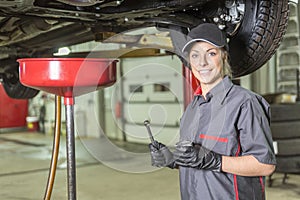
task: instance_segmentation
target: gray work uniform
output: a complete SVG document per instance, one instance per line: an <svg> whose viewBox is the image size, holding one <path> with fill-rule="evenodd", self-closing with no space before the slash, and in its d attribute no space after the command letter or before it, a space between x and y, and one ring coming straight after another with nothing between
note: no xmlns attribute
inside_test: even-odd
<svg viewBox="0 0 300 200"><path fill-rule="evenodd" d="M270 113L269 104L260 96L239 86L233 84L229 78L227 76L207 94L205 99L200 95L196 95L193 100L188 106L180 121L180 140L188 140L200 144L213 151L222 155L231 156L236 156L253 155L259 162L269 164L276 164L270 128ZM248 177L240 176L228 173L184 167L180 167L180 176L181 198L184 200L243 200L258 200L265 199L265 177Z"/></svg>

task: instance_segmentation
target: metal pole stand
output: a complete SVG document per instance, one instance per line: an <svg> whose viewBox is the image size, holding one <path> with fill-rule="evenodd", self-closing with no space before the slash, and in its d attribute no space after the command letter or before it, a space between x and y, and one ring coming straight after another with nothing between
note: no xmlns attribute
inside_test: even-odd
<svg viewBox="0 0 300 200"><path fill-rule="evenodd" d="M67 164L68 194L68 199L71 200L76 200L76 168L75 145L74 118L74 98L72 97L65 97L64 100L65 107L66 125L66 144L67 160Z"/></svg>

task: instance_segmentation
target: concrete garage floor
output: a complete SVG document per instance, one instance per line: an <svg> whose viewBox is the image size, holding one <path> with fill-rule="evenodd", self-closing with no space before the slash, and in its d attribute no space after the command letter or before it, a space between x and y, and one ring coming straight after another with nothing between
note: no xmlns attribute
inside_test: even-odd
<svg viewBox="0 0 300 200"><path fill-rule="evenodd" d="M163 169L158 170L149 166L150 162L146 145L139 145L115 143L120 151L108 150L107 144L103 143L104 139L85 139L76 139L77 173L77 197L81 200L94 200L102 199L113 200L117 199L132 200L157 200L180 199L178 178L178 174L177 170ZM43 198L47 180L52 148L52 143L53 137L37 133L8 133L6 134L0 134L0 199L7 200L39 200ZM289 175L286 184L282 183L283 174L273 174L274 182L271 188L267 186L266 191L267 195L267 199L293 200L300 199L300 175ZM61 141L60 154L57 173L53 192L52 199L58 200L67 199L66 176L65 139L62 136ZM102 156L97 156L97 151L102 151ZM100 146L104 147L101 149L97 148Z"/></svg>

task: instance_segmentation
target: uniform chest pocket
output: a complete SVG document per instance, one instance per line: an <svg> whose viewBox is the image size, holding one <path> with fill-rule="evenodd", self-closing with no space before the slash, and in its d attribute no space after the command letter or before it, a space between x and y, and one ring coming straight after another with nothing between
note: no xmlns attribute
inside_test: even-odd
<svg viewBox="0 0 300 200"><path fill-rule="evenodd" d="M234 151L235 153L237 146L238 148L238 143L236 138L229 134L228 135L223 134L219 136L215 135L211 135L200 133L197 139L201 145L205 146L206 148L210 149L215 152L224 155L234 155Z"/></svg>

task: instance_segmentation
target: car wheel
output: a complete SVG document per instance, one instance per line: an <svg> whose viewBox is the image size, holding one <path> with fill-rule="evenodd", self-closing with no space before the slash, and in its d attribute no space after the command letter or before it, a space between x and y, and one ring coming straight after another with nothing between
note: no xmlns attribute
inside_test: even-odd
<svg viewBox="0 0 300 200"><path fill-rule="evenodd" d="M289 8L288 0L265 0L249 1L245 0L245 12L243 21L237 34L229 41L231 65L234 77L246 75L255 71L267 62L272 56L278 48L287 28Z"/></svg>
<svg viewBox="0 0 300 200"><path fill-rule="evenodd" d="M2 83L7 95L12 98L19 99L29 99L35 97L39 92L39 91L25 86L20 83L18 75L18 70L16 69L5 70L5 77L3 83Z"/></svg>

